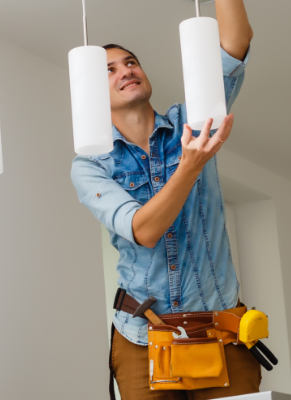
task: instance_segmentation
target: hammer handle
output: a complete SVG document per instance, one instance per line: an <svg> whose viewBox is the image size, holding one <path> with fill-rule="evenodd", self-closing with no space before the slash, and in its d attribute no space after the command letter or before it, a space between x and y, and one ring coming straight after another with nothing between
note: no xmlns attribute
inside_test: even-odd
<svg viewBox="0 0 291 400"><path fill-rule="evenodd" d="M150 309L149 309L144 312L145 316L149 319L149 321L155 325L167 325Z"/></svg>

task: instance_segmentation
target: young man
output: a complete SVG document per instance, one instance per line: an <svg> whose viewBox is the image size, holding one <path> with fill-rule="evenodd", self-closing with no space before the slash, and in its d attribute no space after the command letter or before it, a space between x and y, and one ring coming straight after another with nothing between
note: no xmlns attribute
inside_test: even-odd
<svg viewBox="0 0 291 400"><path fill-rule="evenodd" d="M140 303L153 295L157 300L151 309L157 314L169 314L198 311L226 310L237 306L239 285L231 259L229 242L225 226L224 206L217 171L215 156L230 134L233 123L233 115L229 115L217 131L211 131L212 119L207 120L201 132L191 130L187 123L185 105L174 104L164 117L154 112L149 101L153 90L135 54L115 45L107 45L107 53L113 127L114 149L111 153L88 157L78 156L73 160L72 179L80 201L109 229L112 244L121 253L117 268L120 274L119 286ZM224 347L231 386L191 391L151 391L148 386L149 372L147 353L147 321L142 318L135 318L128 312L121 310L116 313L113 321L115 328L112 357L112 366L123 400L172 399L205 399L230 396L258 391L260 382L260 367L245 346L235 346L231 343ZM252 32L242 0L215 0L220 33L226 99L228 113L242 86Z"/></svg>

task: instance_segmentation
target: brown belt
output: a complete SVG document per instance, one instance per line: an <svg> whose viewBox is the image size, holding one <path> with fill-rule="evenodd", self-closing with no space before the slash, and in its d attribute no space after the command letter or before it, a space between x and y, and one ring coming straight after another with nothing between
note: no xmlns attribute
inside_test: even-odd
<svg viewBox="0 0 291 400"><path fill-rule="evenodd" d="M118 311L123 311L130 314L133 314L140 305L135 299L128 295L127 295L125 290L120 288L118 288L115 298L113 308L117 310ZM141 317L147 319L142 313Z"/></svg>
<svg viewBox="0 0 291 400"><path fill-rule="evenodd" d="M220 311L195 312L183 313L163 314L158 316L168 325L177 326L183 326L191 338L191 334L195 332L197 327L206 330L213 328L217 330L234 332L236 334L238 331L240 319L246 312L246 306L239 301L236 308ZM117 291L113 307L118 311L123 311L132 315L140 305L136 300L126 293L124 289L119 288ZM143 314L141 317L147 319ZM154 324L149 323L150 326ZM186 326L185 328L185 322L187 322Z"/></svg>

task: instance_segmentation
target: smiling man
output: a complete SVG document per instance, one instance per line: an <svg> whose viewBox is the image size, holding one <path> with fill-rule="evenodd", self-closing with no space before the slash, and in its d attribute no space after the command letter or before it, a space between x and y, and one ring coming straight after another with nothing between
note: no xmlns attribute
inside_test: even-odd
<svg viewBox="0 0 291 400"><path fill-rule="evenodd" d="M131 52L118 45L106 45L113 127L114 151L100 156L78 156L73 160L72 179L80 201L109 229L112 244L120 253L117 269L120 275L118 282L122 290L117 299L117 310L113 322L112 368L123 400L172 399L205 399L231 396L259 391L260 379L260 367L245 346L235 346L231 343L224 345L230 385L192 390L151 390L148 385L149 378L147 321L143 318L131 318L137 303L143 303L150 295L158 299L151 309L157 314L177 314L191 312L223 311L240 306L238 295L239 286L232 261L225 223L224 207L216 165L216 154L230 134L233 123L233 115L228 115L217 131L211 130L212 119L207 120L201 132L191 130L187 123L185 105L175 104L163 116L156 113L150 103L152 87L136 56ZM226 100L228 113L241 88L248 59L252 32L242 0L216 0L217 17L219 25Z"/></svg>

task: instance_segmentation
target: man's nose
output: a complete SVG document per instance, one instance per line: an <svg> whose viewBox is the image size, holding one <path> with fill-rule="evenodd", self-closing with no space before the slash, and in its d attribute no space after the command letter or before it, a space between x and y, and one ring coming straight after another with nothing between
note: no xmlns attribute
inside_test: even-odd
<svg viewBox="0 0 291 400"><path fill-rule="evenodd" d="M126 78L133 75L133 73L132 69L126 66L122 66L121 71L121 79L125 79Z"/></svg>

